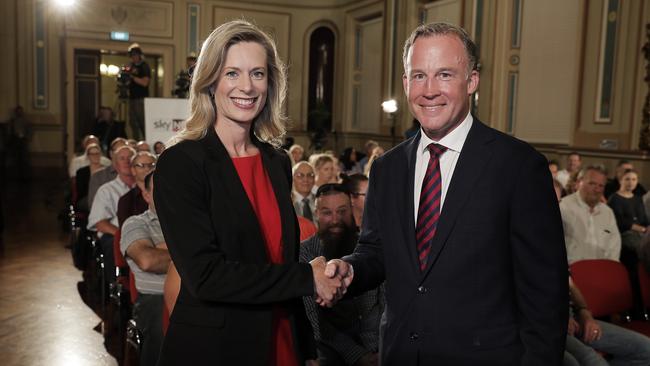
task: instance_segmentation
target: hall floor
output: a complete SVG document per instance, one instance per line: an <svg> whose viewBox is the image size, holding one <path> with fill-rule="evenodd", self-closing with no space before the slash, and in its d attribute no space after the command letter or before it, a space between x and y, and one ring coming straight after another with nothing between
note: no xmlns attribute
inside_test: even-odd
<svg viewBox="0 0 650 366"><path fill-rule="evenodd" d="M19 365L24 366L40 365L55 366L117 365L116 360L107 350L102 332L103 324L97 313L82 300L83 286L82 272L73 267L70 250L65 248L69 238L57 217L64 206L65 173L58 171L34 173L30 183L5 178L11 176L10 172L0 179L0 191L5 224L3 246L0 242L0 364L7 366Z"/></svg>

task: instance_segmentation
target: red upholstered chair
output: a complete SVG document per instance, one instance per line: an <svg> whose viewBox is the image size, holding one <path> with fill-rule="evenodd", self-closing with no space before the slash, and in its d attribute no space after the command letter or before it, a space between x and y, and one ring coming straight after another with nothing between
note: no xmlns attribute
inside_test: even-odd
<svg viewBox="0 0 650 366"><path fill-rule="evenodd" d="M633 296L626 268L619 261L605 260L582 260L574 263L570 266L572 279L583 295L589 309L595 318L604 317L623 313L633 308ZM629 320L618 325L650 336L650 323L643 321Z"/></svg>

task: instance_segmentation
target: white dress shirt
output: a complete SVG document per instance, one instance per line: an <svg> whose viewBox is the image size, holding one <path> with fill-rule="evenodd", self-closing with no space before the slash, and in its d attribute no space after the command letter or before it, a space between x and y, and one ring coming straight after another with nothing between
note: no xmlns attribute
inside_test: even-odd
<svg viewBox="0 0 650 366"><path fill-rule="evenodd" d="M580 260L591 259L607 259L619 261L621 246L621 239L614 214L611 208L600 202L592 209L585 203L578 192L577 192L563 198L560 202L560 207L564 230L565 242L569 264Z"/></svg>
<svg viewBox="0 0 650 366"><path fill-rule="evenodd" d="M92 203L91 209L88 218L88 222L87 229L90 230L96 231L95 224L102 220L108 220L115 226L119 226L117 215L118 200L132 188L122 181L119 176L103 185L99 188ZM103 233L97 231L97 235L100 239Z"/></svg>
<svg viewBox="0 0 650 366"><path fill-rule="evenodd" d="M442 186L441 191L440 210L442 211L448 188L460 154L468 134L473 122L472 116L469 112L465 119L455 129L450 132L439 141L435 141L431 139L421 129L421 136L416 154L416 158L414 184L414 217L416 225L418 215L419 203L423 181L430 158L430 154L427 146L431 143L436 143L443 146L448 149L441 155L439 160Z"/></svg>
<svg viewBox="0 0 650 366"><path fill-rule="evenodd" d="M315 198L314 194L309 194L308 197L305 197L296 191L294 189L292 193L293 195L293 204L297 215L303 216L303 199L308 198L309 205L312 215L313 221L316 221L316 215Z"/></svg>

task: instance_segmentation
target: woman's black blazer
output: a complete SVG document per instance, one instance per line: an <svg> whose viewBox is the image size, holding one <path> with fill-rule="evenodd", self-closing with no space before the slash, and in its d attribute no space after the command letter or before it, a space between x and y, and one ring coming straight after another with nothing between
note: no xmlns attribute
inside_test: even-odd
<svg viewBox="0 0 650 366"><path fill-rule="evenodd" d="M301 365L307 359L316 358L313 334L300 297L312 295L314 290L312 270L309 264L298 263L299 245L299 228L290 196L291 188L290 161L286 153L254 138L275 193L281 217L284 264L270 264L259 223L229 155L214 130L210 128L205 138L193 141L183 141L167 149L160 157L154 178L154 200L166 242L182 280L180 292L170 320L170 324L162 348L159 365L269 365L272 353L272 327L273 310L279 307L289 314L293 332L294 348Z"/></svg>

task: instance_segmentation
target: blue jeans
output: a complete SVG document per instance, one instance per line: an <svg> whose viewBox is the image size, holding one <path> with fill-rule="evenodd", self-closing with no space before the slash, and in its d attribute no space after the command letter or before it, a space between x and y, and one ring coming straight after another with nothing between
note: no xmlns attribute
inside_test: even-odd
<svg viewBox="0 0 650 366"><path fill-rule="evenodd" d="M580 338L567 335L566 346L564 361L564 366L577 366L581 365L586 366L614 365L629 366L645 366L650 365L650 339L644 335L603 321L596 320L601 328L602 332L601 338L586 345ZM608 363L596 350L604 352L611 357Z"/></svg>

